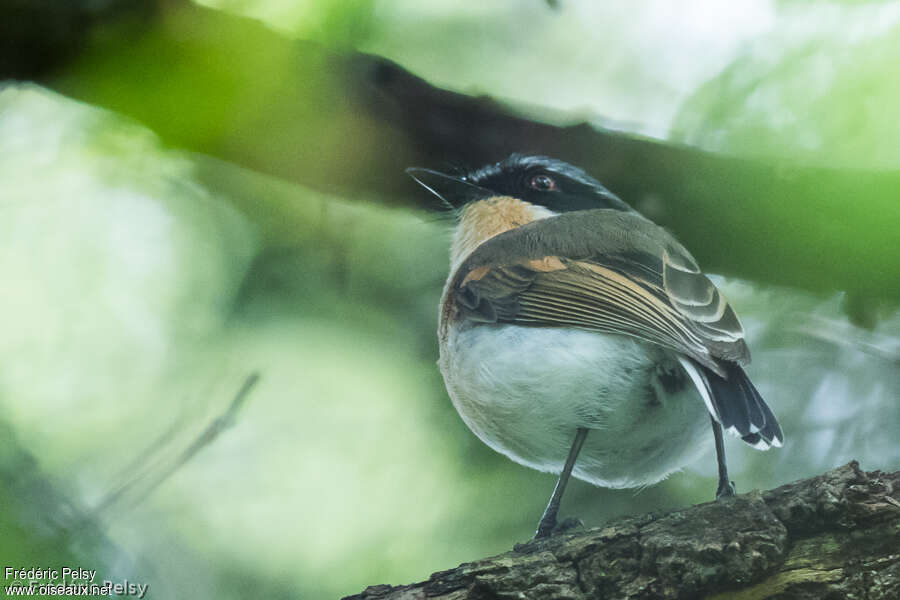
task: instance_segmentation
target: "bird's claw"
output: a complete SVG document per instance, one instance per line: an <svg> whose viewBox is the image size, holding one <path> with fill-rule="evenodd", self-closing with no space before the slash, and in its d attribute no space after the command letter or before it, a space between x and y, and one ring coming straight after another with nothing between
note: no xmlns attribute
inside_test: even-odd
<svg viewBox="0 0 900 600"><path fill-rule="evenodd" d="M557 523L555 519L551 522L541 522L535 535L533 540L537 540L551 537L555 535L567 533L573 529L585 527L581 519L574 517L569 517Z"/></svg>
<svg viewBox="0 0 900 600"><path fill-rule="evenodd" d="M569 517L565 519L554 528L551 535L555 535L567 533L574 529L582 528L582 530L585 526L584 522L579 518L575 517Z"/></svg>
<svg viewBox="0 0 900 600"><path fill-rule="evenodd" d="M569 533L573 530L586 527L584 523L581 519L574 517L569 517L558 523L555 520L546 522L542 521L537 531L532 539L527 542L515 544L513 550L517 552L526 553L532 552L542 546L538 542L549 539L554 536Z"/></svg>
<svg viewBox="0 0 900 600"><path fill-rule="evenodd" d="M718 500L723 498L732 497L736 495L736 490L734 482L720 482L716 494L716 499Z"/></svg>

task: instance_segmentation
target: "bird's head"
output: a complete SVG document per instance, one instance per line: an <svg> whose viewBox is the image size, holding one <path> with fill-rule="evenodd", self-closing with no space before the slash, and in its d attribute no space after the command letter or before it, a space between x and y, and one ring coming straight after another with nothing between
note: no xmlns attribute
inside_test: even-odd
<svg viewBox="0 0 900 600"><path fill-rule="evenodd" d="M536 206L541 206L554 213L601 208L628 211L633 211L627 204L582 170L562 161L542 156L514 154L504 160L456 176L428 169L412 168L406 170L417 182L434 194L449 208L462 209L469 203L496 197L511 197Z"/></svg>

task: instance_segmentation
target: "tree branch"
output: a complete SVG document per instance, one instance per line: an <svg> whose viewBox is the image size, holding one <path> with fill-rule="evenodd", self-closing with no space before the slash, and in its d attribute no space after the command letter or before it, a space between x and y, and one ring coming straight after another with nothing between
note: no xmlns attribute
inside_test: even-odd
<svg viewBox="0 0 900 600"><path fill-rule="evenodd" d="M900 254L896 242L896 225L900 220L900 171L869 171L804 165L778 159L748 160L595 128L585 123L558 125L532 120L489 98L468 96L435 87L388 60L358 53L336 53L313 43L291 41L258 23L199 6L161 0L161 14L144 26L119 35L94 36L87 50L67 60L41 80L62 93L137 118L175 146L193 150L321 190L399 205L420 206L426 197L402 172L408 166L440 167L451 161L475 167L515 152L542 152L582 166L630 203L676 233L707 271L821 291L847 290L857 316L864 316L872 300L900 301Z"/></svg>
<svg viewBox="0 0 900 600"><path fill-rule="evenodd" d="M763 493L759 491L662 515L652 514L621 518L581 534L556 536L548 540L520 545L514 551L433 574L427 581L404 586L376 585L349 599L363 600L464 599L524 598L548 600L602 598L653 600L691 598L718 600L865 598L869 600L888 600L900 597L900 473L862 472L855 461L817 477L792 483Z"/></svg>

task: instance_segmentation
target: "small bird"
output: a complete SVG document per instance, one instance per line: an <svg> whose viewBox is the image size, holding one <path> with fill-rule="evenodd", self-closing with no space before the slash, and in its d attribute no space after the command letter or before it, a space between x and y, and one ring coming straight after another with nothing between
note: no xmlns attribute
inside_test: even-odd
<svg viewBox="0 0 900 600"><path fill-rule="evenodd" d="M456 213L457 223L452 240L450 268L439 310L440 367L451 401L468 427L488 446L525 466L560 475L534 538L544 538L556 531L559 506L570 474L599 487L626 488L655 484L695 459L703 450L702 440L711 422L718 462L718 498L735 495L724 455L723 429L758 449L782 446L783 435L777 420L742 368L750 359L742 327L733 309L685 248L667 231L651 222L579 168L548 157L515 154L502 161L457 176L414 167L406 172Z"/></svg>

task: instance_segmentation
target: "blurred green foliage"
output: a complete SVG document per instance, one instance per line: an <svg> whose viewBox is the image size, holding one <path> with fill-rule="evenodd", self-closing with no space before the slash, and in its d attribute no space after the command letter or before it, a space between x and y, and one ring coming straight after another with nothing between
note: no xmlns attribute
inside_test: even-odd
<svg viewBox="0 0 900 600"><path fill-rule="evenodd" d="M448 221L325 194L168 146L207 152L226 146L247 165L293 165L323 154L335 180L368 167L345 160L349 146L403 154L405 140L384 136L377 122L354 123L324 56L297 60L296 44L259 25L211 32L197 9L173 7L155 31L136 42L129 64L139 72L122 74L120 57L103 54L103 39L59 80L59 88L102 96L104 105L152 124L156 130L31 85L0 90L0 275L3 279L0 387L0 560L41 566L70 561L150 582L152 598L336 597L375 583L402 583L509 546L530 536L555 478L516 466L479 443L452 410L435 365L436 306L447 267ZM804 2L717 21L725 9L712 7L709 22L692 25L696 40L652 36L681 18L652 1L630 5L616 20L636 25L596 28L613 9L568 1L556 12L543 4L330 2L296 5L273 2L219 2L228 10L249 11L297 37L384 53L440 83L530 103L530 113L560 120L585 112L612 116L636 132L664 134L734 154L790 155L863 166L893 166L888 109L899 94L890 61L894 28L871 24L880 2L828 9L849 22L861 18L851 45L837 31L801 39L792 33L819 10ZM898 468L900 315L893 306L865 332L846 322L839 290L820 296L729 279L721 284L744 321L754 354L751 374L784 423L789 445L765 455L728 440L729 459L739 490L770 487L859 457L865 468ZM563 508L593 526L614 515L678 507L712 498L715 476L711 438L706 458L658 486L638 491L601 490L575 482ZM257 369L263 376L235 424L149 497L132 494L98 513L93 510L107 493L130 481L152 478L220 414L248 373ZM851 210L845 223L820 224L813 208L797 218L796 235L815 229L861 245ZM88 533L64 537L81 515L90 515ZM765 222L766 214L746 215L733 206L736 222Z"/></svg>
<svg viewBox="0 0 900 600"><path fill-rule="evenodd" d="M900 148L893 142L900 133L895 107L900 96L900 63L895 59L900 51L900 15L894 5L862 1L855 6L833 4L814 11L805 3L785 6L780 17L783 24L773 32L750 43L743 53L717 76L702 85L682 107L673 127L673 139L714 150L768 158L783 157L824 165L876 169L895 169L900 163ZM853 201L865 201L863 195Z"/></svg>
<svg viewBox="0 0 900 600"><path fill-rule="evenodd" d="M280 0L198 0L198 4L223 10L231 13L247 15L258 19L292 37L320 42L331 47L357 48L364 44L384 24L376 16L376 4L381 4L380 8L384 8L383 3L378 3L373 0L319 0L315 2L287 2Z"/></svg>

